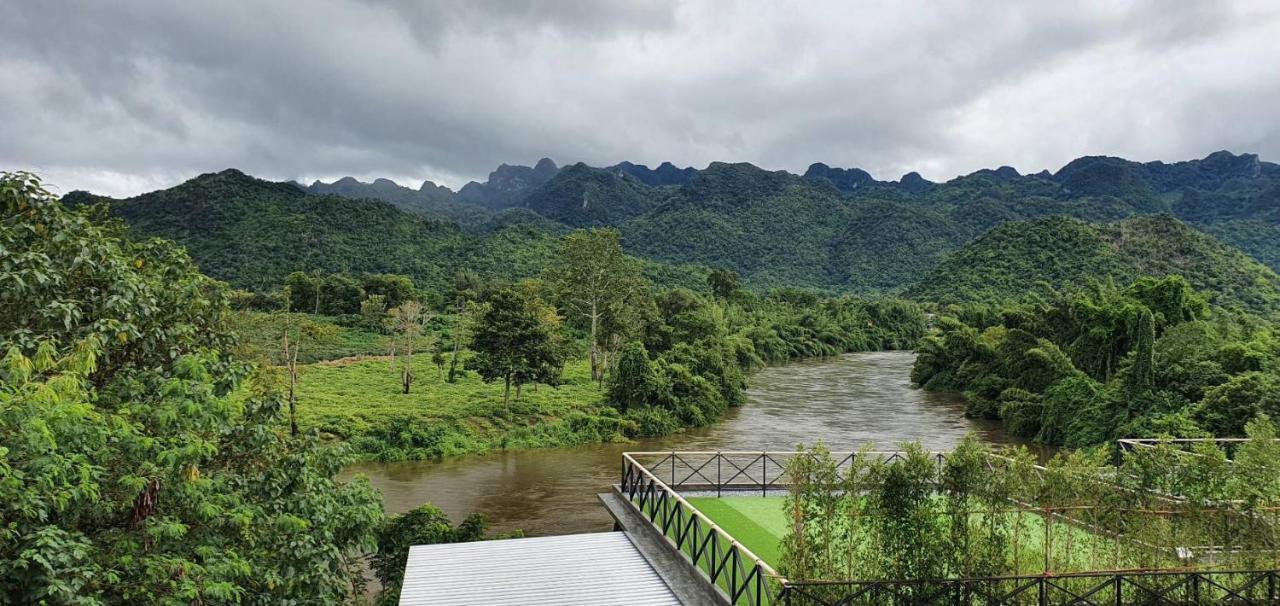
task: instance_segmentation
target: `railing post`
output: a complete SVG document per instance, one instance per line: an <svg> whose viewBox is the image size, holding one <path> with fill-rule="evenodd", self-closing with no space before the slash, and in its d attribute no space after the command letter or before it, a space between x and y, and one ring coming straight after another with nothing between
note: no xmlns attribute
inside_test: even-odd
<svg viewBox="0 0 1280 606"><path fill-rule="evenodd" d="M716 485L717 499L721 496L722 483L723 483L721 475L722 459L722 455L720 451L716 451L717 472Z"/></svg>
<svg viewBox="0 0 1280 606"><path fill-rule="evenodd" d="M671 482L669 486L674 489L675 482L676 466L676 454L674 450L671 453Z"/></svg>
<svg viewBox="0 0 1280 606"><path fill-rule="evenodd" d="M761 481L762 493L762 497L767 497L767 488L768 484L767 477L767 467L768 457L766 452L762 452L761 459L762 457L762 477Z"/></svg>

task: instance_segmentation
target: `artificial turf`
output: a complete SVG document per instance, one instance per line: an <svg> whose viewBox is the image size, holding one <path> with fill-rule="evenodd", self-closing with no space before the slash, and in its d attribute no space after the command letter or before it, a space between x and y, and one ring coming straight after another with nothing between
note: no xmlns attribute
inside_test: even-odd
<svg viewBox="0 0 1280 606"><path fill-rule="evenodd" d="M714 523L757 556L776 569L781 560L783 538L787 533L788 521L784 508L785 497L736 496L732 497L686 497L687 501L705 515ZM1124 562L1111 560L1109 555L1114 553L1114 545L1109 541L1077 527L1059 522L1053 525L1053 562L1057 571L1079 570L1094 568L1103 563L1108 567L1120 567ZM1017 566L1020 572L1035 573L1044 571L1044 518L1032 511L1020 515L1011 513L1003 515L1017 516L1021 548L1016 551ZM973 514L975 522L980 523L983 514Z"/></svg>
<svg viewBox="0 0 1280 606"><path fill-rule="evenodd" d="M781 542L787 531L787 520L784 514L784 497L695 497L685 499L736 540L771 566L776 567L781 558Z"/></svg>

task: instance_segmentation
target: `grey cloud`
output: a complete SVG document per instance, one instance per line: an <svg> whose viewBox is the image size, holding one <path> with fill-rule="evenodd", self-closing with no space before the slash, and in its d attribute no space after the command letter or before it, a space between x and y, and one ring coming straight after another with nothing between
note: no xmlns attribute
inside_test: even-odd
<svg viewBox="0 0 1280 606"><path fill-rule="evenodd" d="M1280 10L1262 2L1086 4L932 2L928 3L574 2L528 0L505 2L350 0L194 3L126 0L118 3L0 0L0 78L10 84L0 90L0 168L35 168L66 189L85 186L117 195L170 184L198 173L233 166L271 179L393 176L412 185L425 178L457 187L504 162L530 163L543 156L602 165L624 160L702 166L713 160L744 161L801 172L811 161L864 168L884 179L915 169L936 180L1003 163L1028 171L1054 167L1087 152L1180 160L1225 147L1280 159L1280 91L1272 72L1279 58Z"/></svg>

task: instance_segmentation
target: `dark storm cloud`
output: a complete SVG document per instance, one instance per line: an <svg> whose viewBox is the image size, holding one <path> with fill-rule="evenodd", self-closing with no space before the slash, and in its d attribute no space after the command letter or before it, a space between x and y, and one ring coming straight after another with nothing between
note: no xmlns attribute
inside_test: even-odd
<svg viewBox="0 0 1280 606"><path fill-rule="evenodd" d="M429 178L455 187L503 162L529 163L546 154L562 162L670 161L701 166L713 160L745 161L799 172L812 161L862 167L886 179L914 169L939 180L989 165L1012 164L1025 171L1058 166L1078 155L1104 153L1142 159L1183 159L1225 147L1280 159L1280 80L1273 75L1280 56L1280 13L1269 3L1077 3L621 2L320 0L283 2L0 2L0 167L37 169L63 190L80 187L122 195L170 185L198 173L234 166L271 179L388 176L407 183Z"/></svg>

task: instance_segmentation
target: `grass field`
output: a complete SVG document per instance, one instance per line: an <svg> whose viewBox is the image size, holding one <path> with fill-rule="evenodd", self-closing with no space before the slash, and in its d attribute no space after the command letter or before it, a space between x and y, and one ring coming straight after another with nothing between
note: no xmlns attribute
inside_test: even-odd
<svg viewBox="0 0 1280 606"><path fill-rule="evenodd" d="M1019 573L1038 574L1048 569L1059 572L1078 570L1127 567L1138 563L1131 559L1136 555L1129 549L1117 550L1113 541L1060 521L1051 524L1049 542L1052 548L1049 561L1046 565L1045 552L1046 531L1043 516L1034 512L997 514L1006 517L1007 527L1011 529L1010 560L1016 560ZM785 497L736 496L732 497L686 497L687 501L756 555L776 569L782 557L781 543L788 530L789 522L784 506ZM972 523L981 524L986 514L972 514Z"/></svg>
<svg viewBox="0 0 1280 606"><path fill-rule="evenodd" d="M351 441L361 452L389 460L466 454L501 448L523 448L577 444L606 441L620 437L623 421L604 402L604 392L590 380L588 362L579 359L566 365L562 385L554 388L545 385L524 387L518 401L513 397L509 412L503 407L503 385L483 382L475 373L466 373L454 383L447 382L428 354L414 356L415 382L409 394L401 393L399 376L386 357L313 363L301 369L298 412L300 424Z"/></svg>

